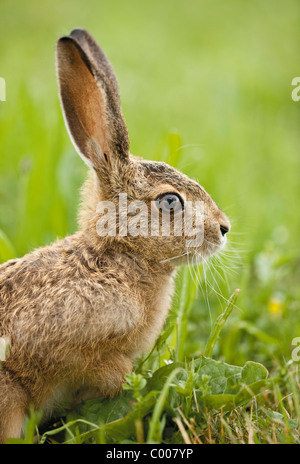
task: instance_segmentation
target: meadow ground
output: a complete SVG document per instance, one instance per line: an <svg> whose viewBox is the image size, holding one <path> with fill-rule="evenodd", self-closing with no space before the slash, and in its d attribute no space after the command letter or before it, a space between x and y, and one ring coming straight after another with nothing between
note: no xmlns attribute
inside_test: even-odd
<svg viewBox="0 0 300 464"><path fill-rule="evenodd" d="M299 251L300 143L300 102L292 99L292 79L299 75L299 31L300 9L297 0L244 2L236 0L207 2L194 0L110 1L15 1L2 0L0 7L0 76L6 80L6 102L0 102L0 262L19 255L76 231L76 214L80 188L87 171L70 143L63 122L57 95L54 61L55 40L75 27L84 27L92 33L110 58L119 79L123 109L131 140L131 152L150 159L165 160L201 183L231 219L232 228L227 249L204 267L191 266L180 271L173 306L163 334L148 357L138 362L123 395L110 402L104 399L87 403L74 410L66 408L61 413L64 419L39 431L42 440L83 442L248 443L299 443L300 406L297 339L300 335L300 255ZM31 441L39 418L35 414L27 422L25 441ZM225 327L218 317L225 311Z"/></svg>

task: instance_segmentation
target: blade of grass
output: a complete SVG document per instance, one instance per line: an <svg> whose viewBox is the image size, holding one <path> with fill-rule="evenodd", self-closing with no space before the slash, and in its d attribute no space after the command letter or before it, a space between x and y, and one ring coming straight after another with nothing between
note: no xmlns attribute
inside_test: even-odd
<svg viewBox="0 0 300 464"><path fill-rule="evenodd" d="M240 289L236 289L232 295L229 300L229 302L223 313L218 317L213 327L209 338L204 352L204 356L209 357L211 357L212 352L221 331L223 327L231 313L233 309L237 299L240 293Z"/></svg>
<svg viewBox="0 0 300 464"><path fill-rule="evenodd" d="M177 314L176 325L177 329L176 352L176 361L180 362L184 362L184 352L186 343L187 329L188 320L191 309L195 298L196 292L196 286L192 279L189 279L189 270L187 265L183 270L182 282L181 291L181 295Z"/></svg>
<svg viewBox="0 0 300 464"><path fill-rule="evenodd" d="M167 398L170 387L173 380L181 369L177 368L177 369L173 370L170 375L167 379L155 405L150 423L148 435L147 439L147 443L157 443L157 431L159 427L160 416L161 416L165 402Z"/></svg>

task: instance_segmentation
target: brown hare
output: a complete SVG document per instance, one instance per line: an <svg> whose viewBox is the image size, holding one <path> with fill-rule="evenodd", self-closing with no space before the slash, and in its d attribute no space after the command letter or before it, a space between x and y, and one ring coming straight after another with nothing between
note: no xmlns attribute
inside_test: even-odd
<svg viewBox="0 0 300 464"><path fill-rule="evenodd" d="M120 392L125 374L132 370L132 361L151 347L162 328L168 312L173 291L173 281L177 265L186 263L188 254L198 253L206 259L224 246L230 225L226 216L199 184L163 162L153 162L131 155L127 130L121 110L117 81L109 61L89 33L80 29L74 29L69 36L58 39L56 52L57 74L61 103L67 128L76 150L90 168L90 173L82 192L82 203L79 214L79 230L75 234L44 248L38 249L20 259L15 259L0 265L0 340L10 348L1 363L0 376L0 442L4 443L8 437L21 437L24 419L31 405L49 415L54 406L67 397L112 396ZM184 227L176 235L174 226L176 217L182 215L188 202L202 203L203 241L190 247ZM133 202L149 213L156 209L159 219L169 217L170 234L161 234L161 221L155 233L146 233L151 221L151 214L142 217L144 233L133 233L138 229L137 218L129 208L126 214L126 224L136 221L131 233L124 231L124 215L121 211L120 199Z"/></svg>

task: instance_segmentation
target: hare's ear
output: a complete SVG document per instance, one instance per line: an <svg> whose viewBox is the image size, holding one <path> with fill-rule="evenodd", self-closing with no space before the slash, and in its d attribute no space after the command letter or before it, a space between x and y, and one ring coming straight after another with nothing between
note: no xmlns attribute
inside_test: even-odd
<svg viewBox="0 0 300 464"><path fill-rule="evenodd" d="M70 36L60 38L57 43L56 56L57 74L61 103L67 128L74 146L87 165L93 168L101 176L104 169L107 174L111 170L120 169L120 164L128 163L129 155L129 143L128 134L120 106L117 81L110 64L100 48L86 31L79 30L73 30Z"/></svg>
<svg viewBox="0 0 300 464"><path fill-rule="evenodd" d="M70 36L76 39L81 46L84 51L89 58L94 64L96 68L103 71L110 84L113 88L116 97L120 100L119 88L116 76L110 63L106 56L93 37L84 29L76 28L71 31Z"/></svg>

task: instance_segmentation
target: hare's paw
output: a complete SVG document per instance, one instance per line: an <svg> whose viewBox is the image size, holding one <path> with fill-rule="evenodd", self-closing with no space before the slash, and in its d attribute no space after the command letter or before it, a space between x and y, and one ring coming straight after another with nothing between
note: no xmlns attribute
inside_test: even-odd
<svg viewBox="0 0 300 464"><path fill-rule="evenodd" d="M28 397L25 391L14 381L10 377L3 369L0 372L0 443L5 443L8 438L21 438L23 432L24 420L27 409L29 404Z"/></svg>

